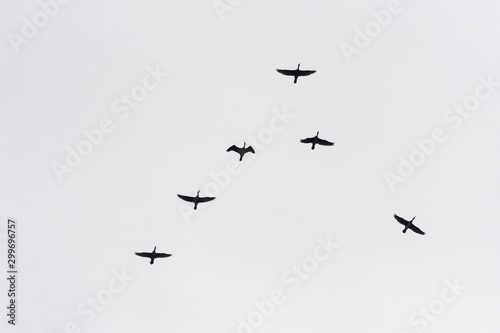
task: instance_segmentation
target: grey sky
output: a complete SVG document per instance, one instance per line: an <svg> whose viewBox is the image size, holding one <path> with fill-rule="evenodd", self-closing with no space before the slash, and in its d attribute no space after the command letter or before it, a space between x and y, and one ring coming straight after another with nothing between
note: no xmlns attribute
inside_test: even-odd
<svg viewBox="0 0 500 333"><path fill-rule="evenodd" d="M480 77L500 83L500 45L494 40L500 33L500 4L494 1L400 1L400 10L370 43L347 61L340 47L342 42L354 45L355 29L375 20L370 12L385 10L390 1L243 1L220 18L211 0L150 2L128 1L72 2L61 6L40 31L15 51L7 34L22 35L23 17L30 19L41 9L37 1L18 3L3 1L0 13L0 87L1 137L0 235L9 216L19 220L19 307L17 328L0 321L1 332L64 332L66 325L74 321L82 332L133 332L236 333L239 319L255 311L254 301L268 300L273 289L283 290L286 299L255 333L418 332L419 326L409 324L409 317L421 307L428 307L455 278L467 288L425 329L430 332L498 331L499 295L499 211L500 86L455 129L442 115L474 94ZM203 189L238 156L224 150L270 128L272 122L282 126L253 158L246 156L227 185L218 186L217 200L200 206L197 215L185 220L177 193L192 195ZM383 174L397 171L401 156L407 159L417 148L415 140L430 139L435 128L442 129L447 138L392 192ZM85 137L81 132L96 129L103 119L109 119L113 128L81 163L59 181L53 170L52 162L65 163L68 146L74 150ZM314 254L318 241L328 236L340 245L294 292L282 279L286 271ZM134 278L89 322L76 309L106 288L122 270ZM159 83L122 119L111 105L125 106L121 96L139 90L148 74L147 84ZM392 218L393 213L414 221L427 235L401 234L402 227ZM276 68L295 69L300 61L302 69L316 69L317 73L297 80L277 74ZM322 138L335 142L335 146L312 149L298 141L319 131ZM153 247L174 256L157 260L153 266L133 252L152 251ZM272 119L285 110L295 118L282 123ZM6 280L0 282L0 304L6 304ZM169 73L155 82L150 70ZM5 241L0 239L1 258L5 258Z"/></svg>

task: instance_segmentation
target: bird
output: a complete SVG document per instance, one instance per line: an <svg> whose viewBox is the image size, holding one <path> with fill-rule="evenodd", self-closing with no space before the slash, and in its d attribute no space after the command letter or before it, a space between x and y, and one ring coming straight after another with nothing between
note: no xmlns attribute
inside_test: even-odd
<svg viewBox="0 0 500 333"><path fill-rule="evenodd" d="M156 245L152 253L146 252L135 252L136 255L142 257L146 257L151 259L150 263L151 265L153 264L155 259L158 258L164 258L172 256L170 255L172 254L160 253L156 253Z"/></svg>
<svg viewBox="0 0 500 333"><path fill-rule="evenodd" d="M415 232L416 233L423 235L425 235L425 233L413 224L413 220L414 220L416 216L410 221L408 221L402 218L395 214L394 213L394 218L400 223L405 226L404 230L401 232L406 233L407 229L409 229Z"/></svg>
<svg viewBox="0 0 500 333"><path fill-rule="evenodd" d="M333 143L319 138L319 131L318 131L315 137L314 137L303 139L300 140L301 143L306 143L304 144L312 143L312 145L311 149L313 150L315 149L315 145L333 146L335 144Z"/></svg>
<svg viewBox="0 0 500 333"><path fill-rule="evenodd" d="M200 191L198 190L196 197L192 197L178 194L178 197L183 200L185 201L194 203L194 210L196 210L199 203L202 203L214 200L216 198L214 197L199 197L199 193Z"/></svg>
<svg viewBox="0 0 500 333"><path fill-rule="evenodd" d="M299 62L297 69L293 70L277 69L276 68L277 72L278 72L284 75L290 76L294 76L294 84L296 84L299 76L307 76L312 74L316 72L316 70L300 70L300 64Z"/></svg>
<svg viewBox="0 0 500 333"><path fill-rule="evenodd" d="M244 142L244 144L242 148L236 147L238 146L233 145L227 149L227 152L233 151L239 154L240 156L239 162L240 160L241 162L243 157L246 153L250 152L254 154L255 154L255 150L251 147L252 146L246 147L246 142Z"/></svg>

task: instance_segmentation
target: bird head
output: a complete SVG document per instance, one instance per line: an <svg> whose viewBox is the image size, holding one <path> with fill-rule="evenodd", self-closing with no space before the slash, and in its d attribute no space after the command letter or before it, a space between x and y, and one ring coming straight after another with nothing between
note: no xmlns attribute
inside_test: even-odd
<svg viewBox="0 0 500 333"><path fill-rule="evenodd" d="M300 69L300 64L299 62L297 70L298 69Z"/></svg>
<svg viewBox="0 0 500 333"><path fill-rule="evenodd" d="M413 222L413 220L417 217L415 216L416 217L412 218L411 222Z"/></svg>
<svg viewBox="0 0 500 333"><path fill-rule="evenodd" d="M246 146L246 142L244 142L243 148L247 147Z"/></svg>
<svg viewBox="0 0 500 333"><path fill-rule="evenodd" d="M156 250L156 246L155 245L153 252L154 254Z"/></svg>
<svg viewBox="0 0 500 333"><path fill-rule="evenodd" d="M199 194L200 190L197 191L197 196L199 196Z"/></svg>

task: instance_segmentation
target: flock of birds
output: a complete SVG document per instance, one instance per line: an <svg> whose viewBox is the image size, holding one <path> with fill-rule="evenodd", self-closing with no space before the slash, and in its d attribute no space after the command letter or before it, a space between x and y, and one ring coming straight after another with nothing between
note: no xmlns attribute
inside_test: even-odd
<svg viewBox="0 0 500 333"><path fill-rule="evenodd" d="M287 76L294 76L294 84L297 84L298 77L311 75L317 71L313 70L300 70L300 62L296 70L277 69L277 72ZM178 194L177 196L183 200L194 204L194 210L196 210L199 204L208 202L214 200L216 197L199 197L199 189L195 197ZM305 138L300 140L301 143L307 144L311 144L311 149L314 150L316 145L329 146L333 146L335 143L319 138L319 130L314 137ZM409 221L395 214L394 215L395 220L404 226L403 233L405 233L409 229L418 234L425 235L423 231L413 224L415 217ZM245 154L250 153L255 154L255 150L250 146L246 147L246 143L245 141L242 148L233 145L226 150L228 152L236 152L240 156L239 161L242 161ZM164 258L169 257L173 254L160 253L156 252L156 245L152 252L136 252L135 255L142 257L150 258L151 266L156 258Z"/></svg>

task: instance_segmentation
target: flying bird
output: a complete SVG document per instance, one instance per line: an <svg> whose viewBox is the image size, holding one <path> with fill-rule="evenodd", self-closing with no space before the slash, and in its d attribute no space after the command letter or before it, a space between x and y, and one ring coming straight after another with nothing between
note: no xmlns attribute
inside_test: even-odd
<svg viewBox="0 0 500 333"><path fill-rule="evenodd" d="M183 200L185 201L194 203L194 209L196 210L199 203L202 203L214 200L216 198L214 197L199 197L199 193L200 191L198 190L196 197L185 196L183 195L178 194L178 197Z"/></svg>
<svg viewBox="0 0 500 333"><path fill-rule="evenodd" d="M233 145L227 149L227 152L233 151L239 154L240 156L239 162L240 161L242 161L243 156L247 153L249 152L255 154L255 152L253 148L251 146L247 147L246 146L246 142L244 142L244 144L242 148L236 147L238 146Z"/></svg>
<svg viewBox="0 0 500 333"><path fill-rule="evenodd" d="M413 219L414 221L415 217L410 221L408 221L394 214L394 218L400 223L405 226L404 230L401 232L406 233L407 229L409 229L415 232L416 233L423 235L425 235L425 233L413 224Z"/></svg>
<svg viewBox="0 0 500 333"><path fill-rule="evenodd" d="M300 64L299 62L297 69L293 70L291 70L277 69L278 72L284 75L290 76L294 76L294 84L297 83L297 80L299 76L307 76L312 74L316 72L316 70L300 70Z"/></svg>
<svg viewBox="0 0 500 333"><path fill-rule="evenodd" d="M146 257L151 259L150 263L151 265L153 264L155 259L158 258L164 258L172 256L170 255L172 254L160 253L156 253L156 245L152 253L146 252L135 252L136 255L142 257Z"/></svg>
<svg viewBox="0 0 500 333"><path fill-rule="evenodd" d="M318 131L315 137L313 137L299 140L303 143L307 144L311 143L312 145L311 149L314 150L316 145L332 146L335 144L333 143L319 138L319 131Z"/></svg>

